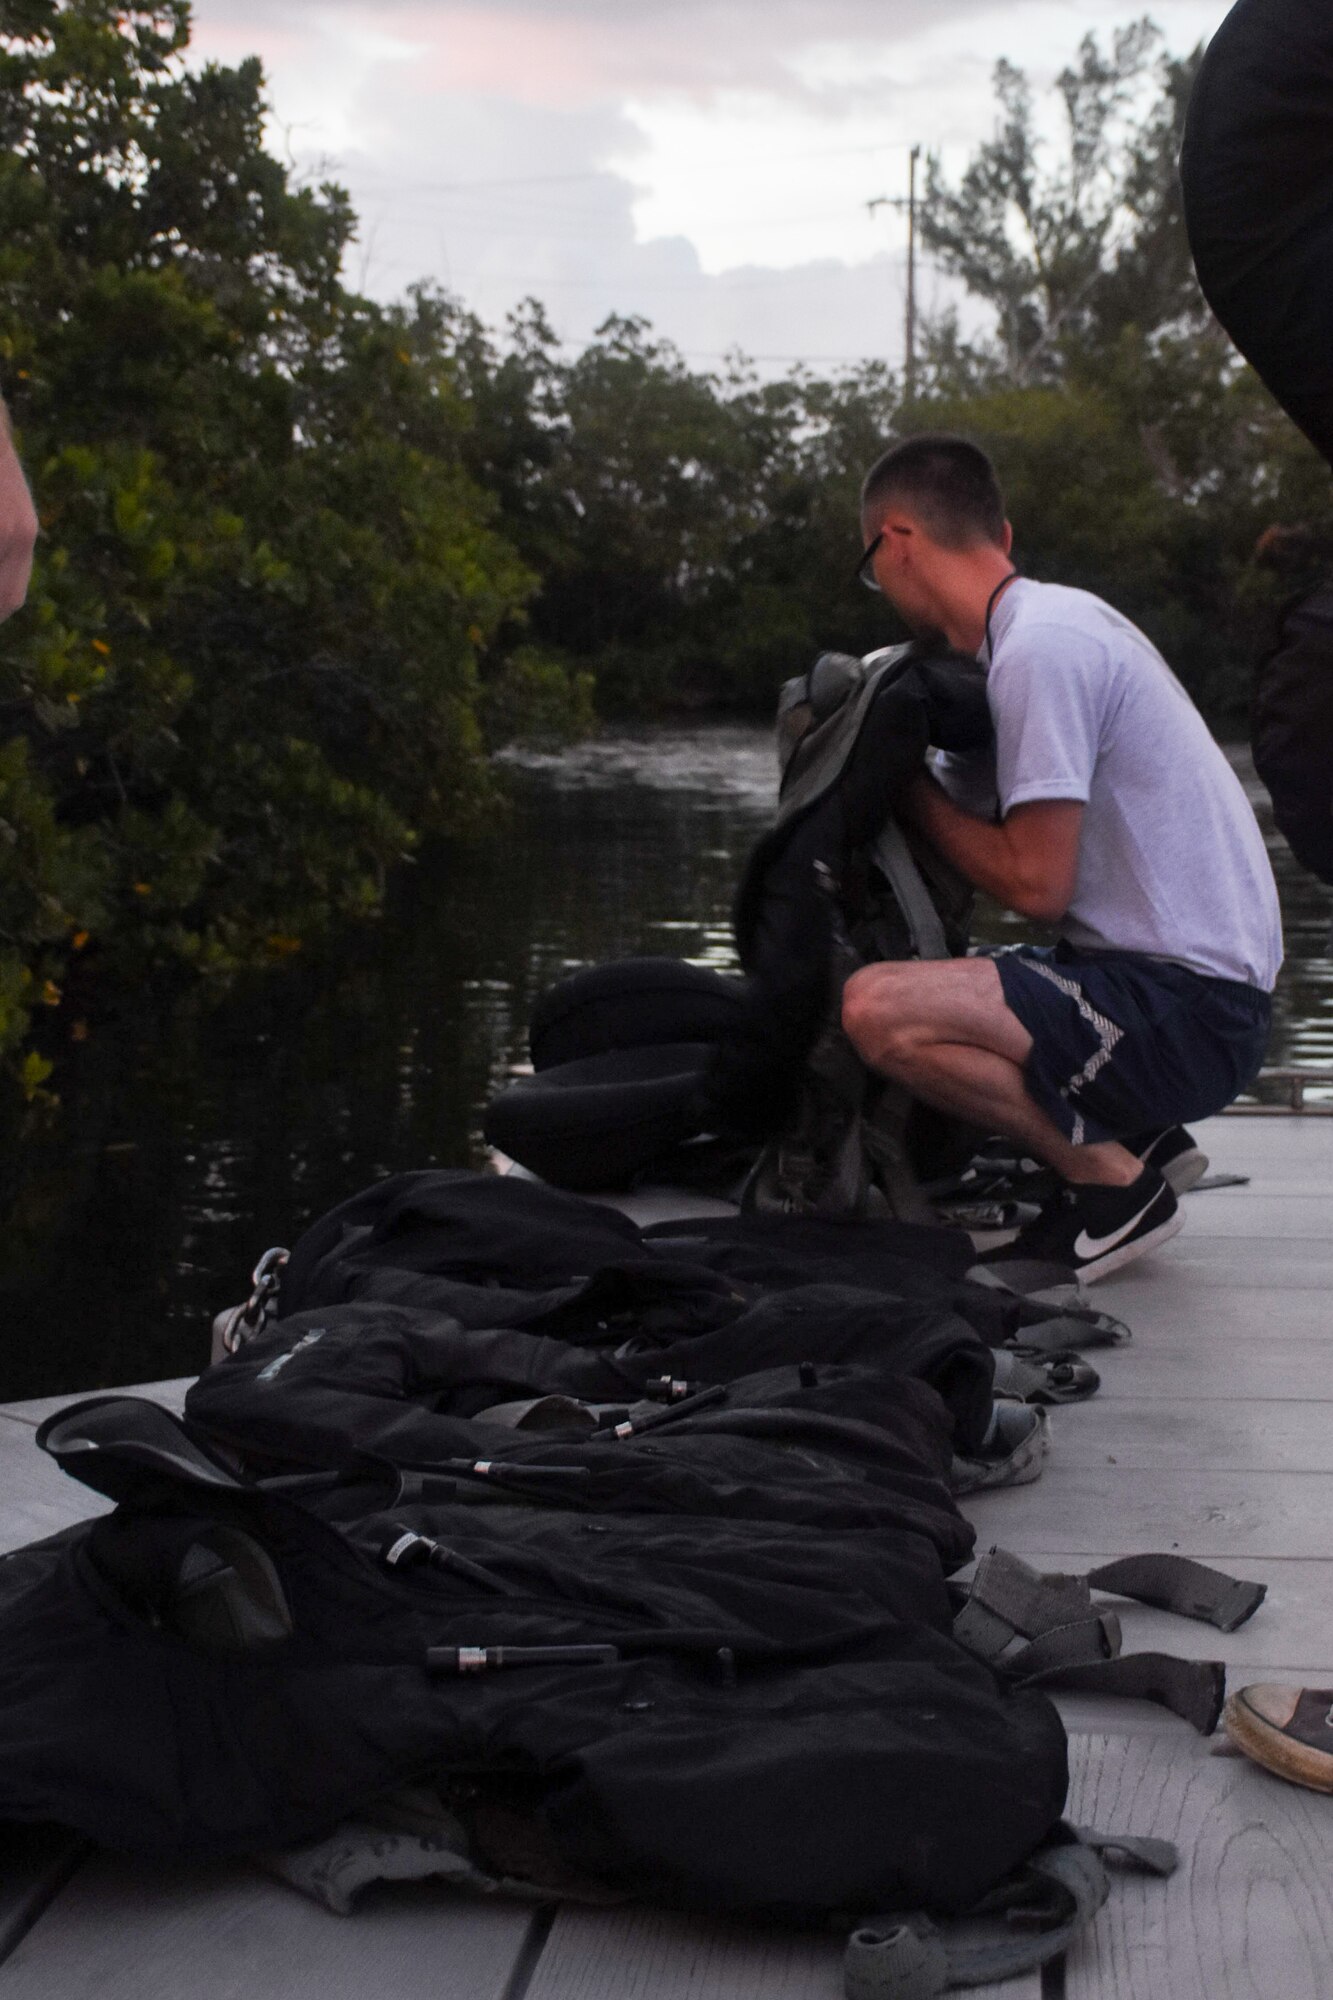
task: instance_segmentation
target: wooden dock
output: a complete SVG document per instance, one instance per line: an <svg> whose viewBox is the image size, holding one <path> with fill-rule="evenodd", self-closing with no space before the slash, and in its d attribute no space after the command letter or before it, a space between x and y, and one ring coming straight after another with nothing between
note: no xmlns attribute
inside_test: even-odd
<svg viewBox="0 0 1333 2000"><path fill-rule="evenodd" d="M1189 1194L1186 1232L1094 1294L1134 1328L1131 1347L1094 1356L1104 1381L1096 1400L1054 1413L1052 1451L1038 1485L979 1496L969 1504L983 1547L999 1542L1049 1568L1078 1569L1137 1550L1178 1550L1268 1584L1268 1602L1236 1635L1123 1605L1126 1650L1147 1647L1227 1660L1230 1685L1272 1678L1333 1687L1333 1120L1277 1116L1220 1119L1198 1129L1216 1168L1251 1175L1250 1185ZM470 1900L422 1885L373 1896L351 1919L336 1918L245 1865L163 1872L88 1850L55 1831L0 1830L0 2000L429 2000L838 2000L842 1990L840 1944L640 1910L545 1909ZM1333 1800L1281 1784L1158 1709L1079 1697L1061 1701L1072 1733L1071 1818L1108 1830L1162 1835L1179 1842L1182 1868L1169 1884L1123 1876L1087 1941L1045 1974L986 1991L1015 2000L1328 2000L1333 1993ZM0 1460L5 1482L0 1548L14 1547L93 1512L96 1497L66 1480L32 1446L33 1426L66 1398L0 1408ZM147 1391L179 1407L184 1380Z"/></svg>

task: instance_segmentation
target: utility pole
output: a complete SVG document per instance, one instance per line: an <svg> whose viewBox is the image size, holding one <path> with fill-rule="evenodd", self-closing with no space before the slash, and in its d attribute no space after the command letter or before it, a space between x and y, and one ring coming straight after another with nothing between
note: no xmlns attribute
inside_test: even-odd
<svg viewBox="0 0 1333 2000"><path fill-rule="evenodd" d="M904 400L910 402L915 396L916 377L915 241L917 166L921 151L920 144L913 144L909 154L909 187L906 197L877 197L866 203L871 214L881 206L907 212L907 256L904 325L904 363L903 378Z"/></svg>
<svg viewBox="0 0 1333 2000"><path fill-rule="evenodd" d="M914 398L916 383L915 350L916 318L915 295L915 235L917 162L921 151L919 144L913 144L909 156L909 175L906 292L905 306L904 397L909 404Z"/></svg>

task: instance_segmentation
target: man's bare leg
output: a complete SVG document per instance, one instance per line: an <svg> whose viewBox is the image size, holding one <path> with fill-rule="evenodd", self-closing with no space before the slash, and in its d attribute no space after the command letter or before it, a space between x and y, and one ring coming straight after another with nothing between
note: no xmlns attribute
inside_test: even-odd
<svg viewBox="0 0 1333 2000"><path fill-rule="evenodd" d="M843 990L843 1027L862 1060L878 1073L901 1083L924 1102L1012 1138L1071 1183L1128 1186L1142 1172L1141 1160L1115 1141L1073 1146L1028 1094L1022 1073L1033 1039L1006 1004L997 967L988 957L938 961L874 964L855 972Z"/></svg>

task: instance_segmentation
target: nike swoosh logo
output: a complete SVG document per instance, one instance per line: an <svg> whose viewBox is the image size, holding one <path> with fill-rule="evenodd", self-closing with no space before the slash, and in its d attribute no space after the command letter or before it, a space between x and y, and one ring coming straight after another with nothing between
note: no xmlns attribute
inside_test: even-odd
<svg viewBox="0 0 1333 2000"><path fill-rule="evenodd" d="M1157 1197L1155 1190L1142 1208L1125 1224L1115 1231L1101 1238L1094 1238L1086 1230L1080 1233L1073 1246L1075 1254L1079 1259L1088 1260L1108 1252L1125 1240L1135 1229L1152 1206Z"/></svg>

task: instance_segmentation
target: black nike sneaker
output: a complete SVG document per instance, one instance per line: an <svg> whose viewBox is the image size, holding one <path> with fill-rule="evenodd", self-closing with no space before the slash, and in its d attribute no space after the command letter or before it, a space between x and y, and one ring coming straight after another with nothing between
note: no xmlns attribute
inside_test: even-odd
<svg viewBox="0 0 1333 2000"><path fill-rule="evenodd" d="M1012 1241L982 1260L999 1264L1014 1257L1063 1264L1087 1284L1107 1276L1176 1234L1185 1223L1174 1192L1157 1168L1149 1166L1128 1186L1066 1185Z"/></svg>
<svg viewBox="0 0 1333 2000"><path fill-rule="evenodd" d="M1190 1132L1178 1124L1170 1128L1149 1130L1121 1142L1146 1165L1154 1166L1163 1176L1176 1195L1182 1195L1196 1184L1207 1172L1209 1161Z"/></svg>

